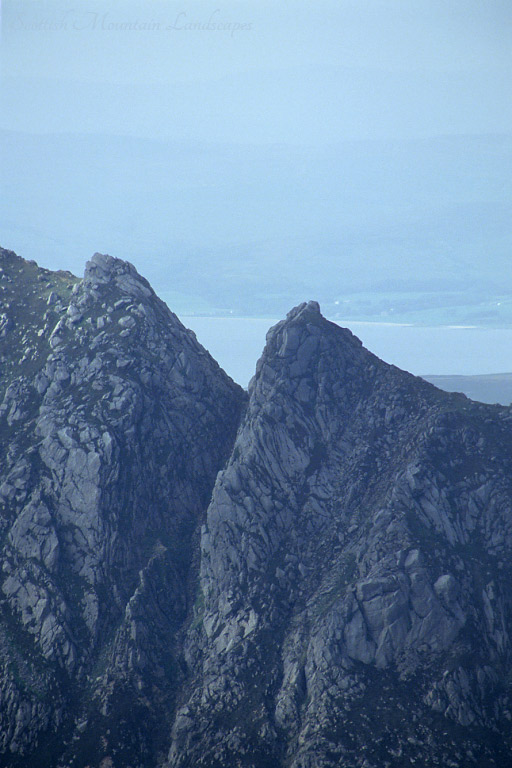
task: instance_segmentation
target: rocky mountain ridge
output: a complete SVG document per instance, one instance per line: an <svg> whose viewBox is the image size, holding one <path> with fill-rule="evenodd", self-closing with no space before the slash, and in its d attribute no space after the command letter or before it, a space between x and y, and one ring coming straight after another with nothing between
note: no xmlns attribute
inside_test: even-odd
<svg viewBox="0 0 512 768"><path fill-rule="evenodd" d="M313 767L319 766L446 765L506 765L510 751L510 647L510 547L512 543L510 410L477 405L459 395L445 395L425 382L378 360L349 332L323 320L314 301L295 309L268 334L266 347L249 390L249 404L227 467L217 480L201 537L201 587L205 609L195 634L189 633L187 655L193 674L190 694L175 721L169 766L234 765Z"/></svg>
<svg viewBox="0 0 512 768"><path fill-rule="evenodd" d="M188 611L188 577L192 559L191 541L198 520L207 506L217 471L228 456L246 398L129 264L97 253L87 265L83 281L43 271L10 253L2 252L4 303L2 435L2 597L3 669L0 732L7 763L52 765L61 750L67 765L87 765L101 748L104 731L110 731L109 745L127 760L133 752L145 764L155 763L154 731L160 728L179 676L174 638Z"/></svg>
<svg viewBox="0 0 512 768"><path fill-rule="evenodd" d="M45 270L1 250L0 394L2 598L1 603L0 766L166 768L243 766L282 768L510 765L512 709L511 658L512 414L509 408L474 403L461 395L449 394L376 358L348 331L324 320L316 302L303 303L272 329L247 395L232 382L129 264L97 253L87 265L84 279Z"/></svg>

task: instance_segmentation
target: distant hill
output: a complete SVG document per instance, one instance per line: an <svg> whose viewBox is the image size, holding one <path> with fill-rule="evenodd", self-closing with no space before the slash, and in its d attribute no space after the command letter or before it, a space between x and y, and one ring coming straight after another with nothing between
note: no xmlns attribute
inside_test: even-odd
<svg viewBox="0 0 512 768"><path fill-rule="evenodd" d="M500 373L498 374L476 375L472 376L462 375L429 375L422 377L436 386L448 392L462 392L473 400L492 404L497 403L507 405L512 404L512 373Z"/></svg>
<svg viewBox="0 0 512 768"><path fill-rule="evenodd" d="M307 296L314 295L330 318L446 325L512 325L512 277L508 266L512 247L511 218L512 137L480 135L408 140L346 140L321 147L214 143L191 146L183 142L100 135L33 135L4 131L0 133L0 164L4 179L0 223L4 245L51 268L80 272L86 259L97 249L129 260L155 284L170 307L182 314L280 316Z"/></svg>

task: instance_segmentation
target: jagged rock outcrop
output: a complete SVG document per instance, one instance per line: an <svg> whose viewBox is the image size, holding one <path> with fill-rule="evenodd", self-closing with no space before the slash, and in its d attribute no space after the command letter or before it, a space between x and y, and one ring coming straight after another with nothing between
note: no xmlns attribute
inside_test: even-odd
<svg viewBox="0 0 512 768"><path fill-rule="evenodd" d="M175 718L168 766L235 766L309 768L344 766L374 767L408 765L509 765L512 709L510 679L512 606L510 592L512 529L512 416L508 408L478 405L461 396L442 393L429 384L377 359L348 331L326 321L313 301L298 307L268 333L266 347L249 390L250 400L228 465L218 478L201 536L200 597L185 648L190 675L189 690Z"/></svg>
<svg viewBox="0 0 512 768"><path fill-rule="evenodd" d="M113 758L117 765L152 766L168 744L162 724L169 718L181 674L176 636L190 608L190 579L194 533L206 509L216 474L230 453L245 396L128 263L97 253L87 265L84 279L43 270L7 251L0 252L2 302L0 424L2 460L0 523L3 574L0 589L0 634L2 671L0 689L0 764L12 766L94 765Z"/></svg>
<svg viewBox="0 0 512 768"><path fill-rule="evenodd" d="M0 586L0 765L15 768L226 768L398 768L404 765L509 767L512 747L511 654L512 610L512 410L449 394L376 358L348 331L324 320L315 301L300 305L270 332L247 397L225 374L129 264L97 253L87 265L83 281L67 273L52 273L0 249L0 540L2 567Z"/></svg>

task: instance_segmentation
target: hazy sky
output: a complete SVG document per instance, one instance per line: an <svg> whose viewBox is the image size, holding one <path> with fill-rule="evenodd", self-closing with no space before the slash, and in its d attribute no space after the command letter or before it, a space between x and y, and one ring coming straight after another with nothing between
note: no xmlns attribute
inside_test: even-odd
<svg viewBox="0 0 512 768"><path fill-rule="evenodd" d="M363 317L387 316L416 308L430 317L432 308L442 307L442 322L512 322L512 276L509 269L512 238L512 0L254 0L191 2L168 0L3 0L1 5L0 94L0 244L51 268L66 268L80 274L90 253L101 250L131 261L176 308L277 315L299 301L315 298L334 309L354 292Z"/></svg>
<svg viewBox="0 0 512 768"><path fill-rule="evenodd" d="M320 144L346 138L402 137L447 134L508 132L512 119L511 79L512 65L512 4L507 0L344 0L312 2L195 2L104 0L2 0L2 95L0 127L31 132L74 132L107 133L197 141Z"/></svg>

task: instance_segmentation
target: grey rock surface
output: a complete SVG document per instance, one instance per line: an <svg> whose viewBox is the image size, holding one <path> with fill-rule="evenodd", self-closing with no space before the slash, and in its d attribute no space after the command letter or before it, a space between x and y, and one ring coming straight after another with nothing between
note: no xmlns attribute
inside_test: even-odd
<svg viewBox="0 0 512 768"><path fill-rule="evenodd" d="M0 684L1 765L96 765L116 754L122 765L155 765L181 676L177 637L189 609L193 533L201 523L216 475L229 455L246 395L226 375L128 263L96 253L86 267L84 279L44 270L2 250L2 306L11 332L0 340L2 361L0 420L2 475L0 484L2 568L0 615L3 672Z"/></svg>
<svg viewBox="0 0 512 768"><path fill-rule="evenodd" d="M449 394L376 358L347 330L325 321L316 302L301 304L271 330L247 395L233 383L128 263L95 253L81 281L68 273L53 273L0 249L0 550L0 766L15 768L295 768L509 767L512 752L511 651L512 613L512 411L507 407L476 404L462 395Z"/></svg>
<svg viewBox="0 0 512 768"><path fill-rule="evenodd" d="M512 543L511 416L509 409L475 404L460 395L446 395L422 380L377 360L350 332L324 320L315 301L299 306L270 331L250 389L249 403L227 468L218 476L201 536L200 608L185 640L190 692L175 717L168 768L221 765L294 768L466 765L509 765L511 751L510 647L511 603L509 587Z"/></svg>

